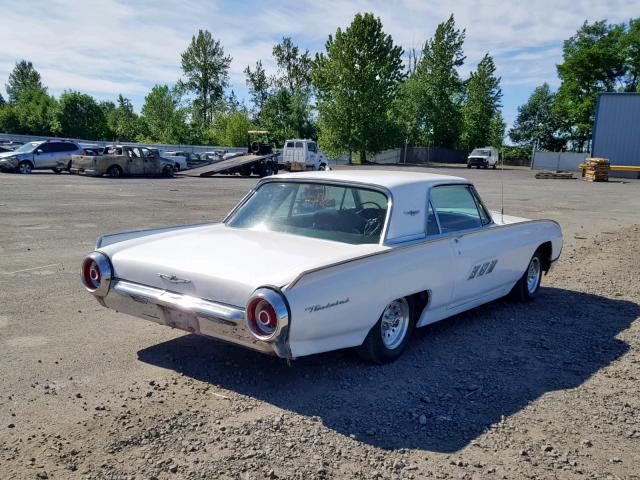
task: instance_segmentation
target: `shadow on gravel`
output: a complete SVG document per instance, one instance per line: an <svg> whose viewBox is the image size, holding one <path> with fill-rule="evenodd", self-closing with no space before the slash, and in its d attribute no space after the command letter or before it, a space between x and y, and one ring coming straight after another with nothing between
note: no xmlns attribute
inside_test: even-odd
<svg viewBox="0 0 640 480"><path fill-rule="evenodd" d="M350 351L342 351L302 358L288 366L285 361L194 335L188 335L138 351L139 359L150 364L177 371L187 376L266 402L295 413L319 419L326 427L345 435L355 435L361 442L387 449L408 448L442 452L454 452L464 447L491 425L518 411L547 392L578 387L596 372L621 356L628 350L628 344L615 338L640 315L640 306L631 302L555 288L543 288L537 300L527 305L501 300L416 331L413 341L403 356L393 364L381 366L365 364Z"/></svg>

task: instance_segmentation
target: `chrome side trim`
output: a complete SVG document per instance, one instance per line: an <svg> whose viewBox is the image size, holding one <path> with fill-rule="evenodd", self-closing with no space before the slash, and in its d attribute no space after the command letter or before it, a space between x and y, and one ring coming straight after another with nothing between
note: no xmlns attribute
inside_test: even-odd
<svg viewBox="0 0 640 480"><path fill-rule="evenodd" d="M124 296L128 296L135 300L193 313L199 316L221 319L235 323L243 322L245 318L244 309L213 302L196 297L185 295L122 280L117 280L112 287L114 291Z"/></svg>
<svg viewBox="0 0 640 480"><path fill-rule="evenodd" d="M491 231L495 229L510 228L523 225L551 222L560 227L557 221L545 219L537 219L503 225L492 223L476 229L459 232L452 232L445 234L440 234L435 238L432 236L420 241L415 241L405 244L401 244L388 249L359 256L333 263L303 271L298 275L288 284L283 286L283 290L290 290L305 276L316 272L367 258L390 253L425 246L423 245L453 239L458 239L464 237Z"/></svg>

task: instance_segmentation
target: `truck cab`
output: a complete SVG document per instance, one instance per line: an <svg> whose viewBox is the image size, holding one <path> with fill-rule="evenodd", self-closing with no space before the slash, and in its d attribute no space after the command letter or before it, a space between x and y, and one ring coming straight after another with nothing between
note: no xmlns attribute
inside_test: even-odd
<svg viewBox="0 0 640 480"><path fill-rule="evenodd" d="M469 155L467 161L467 168L474 166L478 168L491 168L495 169L499 160L499 153L497 148L493 147L483 147L474 149Z"/></svg>
<svg viewBox="0 0 640 480"><path fill-rule="evenodd" d="M284 168L291 171L312 170L327 170L327 165L326 156L321 152L319 152L317 144L315 141L308 139L290 139L285 142L282 155L282 163Z"/></svg>

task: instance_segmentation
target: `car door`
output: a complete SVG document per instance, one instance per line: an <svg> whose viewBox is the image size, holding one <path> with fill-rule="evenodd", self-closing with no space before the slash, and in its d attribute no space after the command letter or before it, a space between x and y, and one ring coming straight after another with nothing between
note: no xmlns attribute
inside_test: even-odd
<svg viewBox="0 0 640 480"><path fill-rule="evenodd" d="M145 175L144 159L142 155L141 149L137 147L127 148L127 156L128 158L127 163L129 168L128 175Z"/></svg>
<svg viewBox="0 0 640 480"><path fill-rule="evenodd" d="M52 168L56 166L55 162L56 152L55 154L56 146L60 144L57 142L46 142L37 147L34 153L34 168L39 169Z"/></svg>
<svg viewBox="0 0 640 480"><path fill-rule="evenodd" d="M143 158L144 170L144 176L155 176L160 174L159 170L160 166L160 163L158 159L151 150L142 147L141 152Z"/></svg>
<svg viewBox="0 0 640 480"><path fill-rule="evenodd" d="M441 234L453 238L453 268L455 281L451 303L452 308L489 296L505 283L500 262L502 252L505 247L501 242L500 235L496 235L495 229L490 229L491 219L472 186L461 184L432 187L430 197Z"/></svg>

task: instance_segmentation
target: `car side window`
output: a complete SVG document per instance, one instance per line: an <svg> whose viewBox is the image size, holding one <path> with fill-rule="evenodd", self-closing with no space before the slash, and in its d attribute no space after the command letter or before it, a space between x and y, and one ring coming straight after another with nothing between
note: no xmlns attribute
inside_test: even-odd
<svg viewBox="0 0 640 480"><path fill-rule="evenodd" d="M437 216L442 233L449 233L482 227L481 218L474 198L468 186L464 185L448 185L435 187L431 191L431 200Z"/></svg>
<svg viewBox="0 0 640 480"><path fill-rule="evenodd" d="M317 151L316 144L312 142L308 142L310 143L307 143L308 149L310 152L315 152Z"/></svg>
<svg viewBox="0 0 640 480"><path fill-rule="evenodd" d="M432 207L431 202L428 202L427 209L427 235L438 235L440 232L436 217Z"/></svg>
<svg viewBox="0 0 640 480"><path fill-rule="evenodd" d="M51 153L55 151L53 143L47 142L49 143L44 143L39 146L35 151L40 150L44 153Z"/></svg>

